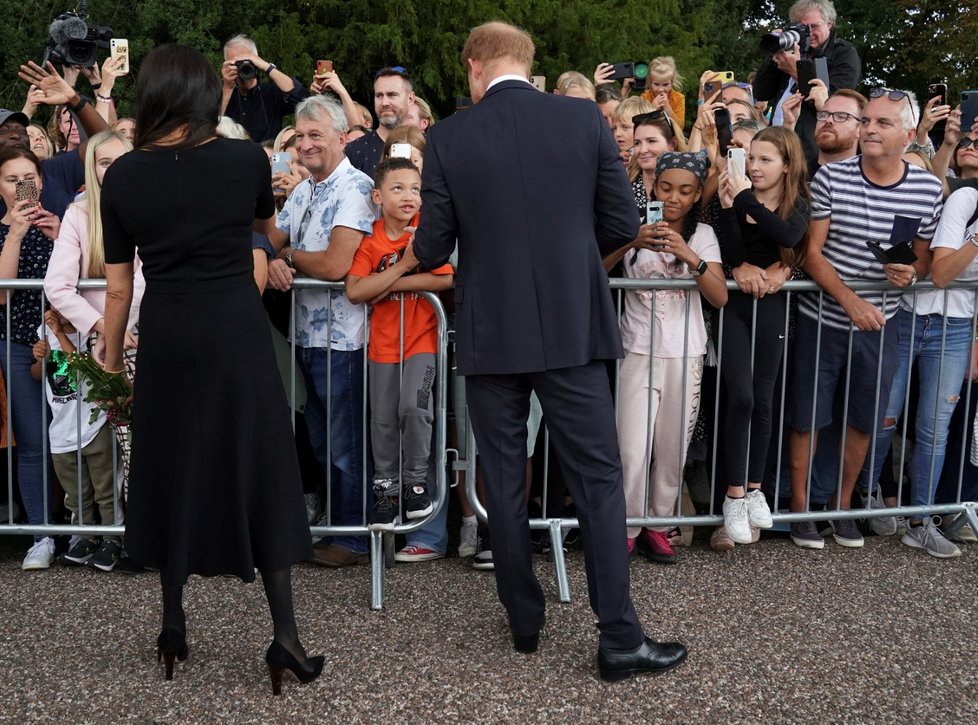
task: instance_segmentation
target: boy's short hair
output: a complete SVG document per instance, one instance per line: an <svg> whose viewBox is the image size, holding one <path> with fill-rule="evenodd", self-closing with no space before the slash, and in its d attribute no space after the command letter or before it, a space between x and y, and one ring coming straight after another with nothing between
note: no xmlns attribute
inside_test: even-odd
<svg viewBox="0 0 978 725"><path fill-rule="evenodd" d="M410 159L399 157L385 159L377 165L374 176L374 188L380 188L385 178L390 172L398 170L412 170L420 175L420 171Z"/></svg>

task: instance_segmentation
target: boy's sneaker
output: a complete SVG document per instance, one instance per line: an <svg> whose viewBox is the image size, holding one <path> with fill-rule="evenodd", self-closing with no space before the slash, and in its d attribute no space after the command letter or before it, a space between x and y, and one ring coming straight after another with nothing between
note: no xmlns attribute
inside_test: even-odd
<svg viewBox="0 0 978 725"><path fill-rule="evenodd" d="M639 554L652 561L665 564L677 564L678 558L668 541L666 534L662 532L643 529L638 538L637 547Z"/></svg>
<svg viewBox="0 0 978 725"><path fill-rule="evenodd" d="M427 487L423 484L416 484L409 486L405 485L403 495L404 501L405 515L407 519L413 520L422 518L430 514L433 510L433 504L427 492Z"/></svg>
<svg viewBox="0 0 978 725"><path fill-rule="evenodd" d="M959 548L951 542L947 540L931 519L925 519L920 526L909 526L907 531L901 539L902 543L913 548L923 549L932 556L939 558L950 558L958 556L962 553Z"/></svg>
<svg viewBox="0 0 978 725"><path fill-rule="evenodd" d="M859 531L854 519L842 519L830 522L833 530L833 537L837 544L850 548L858 548L863 547L864 543L863 537Z"/></svg>
<svg viewBox="0 0 978 725"><path fill-rule="evenodd" d="M107 572L112 571L121 558L122 550L120 544L114 541L103 541L97 552L89 559L88 564L96 569Z"/></svg>
<svg viewBox="0 0 978 725"><path fill-rule="evenodd" d="M793 543L802 548L821 549L824 547L824 540L818 531L815 522L811 521L799 521L791 523L790 537Z"/></svg>
<svg viewBox="0 0 978 725"><path fill-rule="evenodd" d="M59 557L59 563L70 566L75 565L84 565L99 549L99 542L83 538L79 538L68 550Z"/></svg>
<svg viewBox="0 0 978 725"><path fill-rule="evenodd" d="M478 526L477 522L463 522L460 532L460 540L458 548L458 557L465 558L474 556L477 551L477 532Z"/></svg>
<svg viewBox="0 0 978 725"><path fill-rule="evenodd" d="M724 528L728 537L737 544L751 544L751 524L749 516L747 498L732 498L728 496L724 498L723 506Z"/></svg>
<svg viewBox="0 0 978 725"><path fill-rule="evenodd" d="M34 543L29 550L22 563L22 570L39 570L49 568L54 558L55 543L53 538L46 537Z"/></svg>
<svg viewBox="0 0 978 725"><path fill-rule="evenodd" d="M422 546L409 545L404 547L395 554L395 561L402 562L418 562L444 558L445 554L427 548Z"/></svg>
<svg viewBox="0 0 978 725"><path fill-rule="evenodd" d="M374 480L373 487L375 500L370 522L372 526L379 528L392 528L398 519L398 497L397 482L392 478L380 478Z"/></svg>
<svg viewBox="0 0 978 725"><path fill-rule="evenodd" d="M749 521L749 526L753 528L766 529L773 527L773 521L770 509L765 496L760 489L747 490L745 498L747 505L747 510Z"/></svg>
<svg viewBox="0 0 978 725"><path fill-rule="evenodd" d="M868 519L871 528L874 533L879 536L893 536L897 534L897 521L896 517L873 517ZM870 510L886 508L882 500L880 491L877 487L872 496L862 495L863 508Z"/></svg>
<svg viewBox="0 0 978 725"><path fill-rule="evenodd" d="M940 527L944 535L947 539L964 543L974 543L978 542L978 537L968 521L965 513L960 513L953 515L950 519L941 522ZM960 522L963 517L963 523Z"/></svg>
<svg viewBox="0 0 978 725"><path fill-rule="evenodd" d="M479 525L477 533L477 551L473 558L473 568L483 570L493 570L494 566L488 528L484 525Z"/></svg>

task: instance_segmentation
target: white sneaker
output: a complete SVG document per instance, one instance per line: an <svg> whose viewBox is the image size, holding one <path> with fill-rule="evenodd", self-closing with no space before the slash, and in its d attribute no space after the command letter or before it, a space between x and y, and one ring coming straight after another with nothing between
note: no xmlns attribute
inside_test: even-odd
<svg viewBox="0 0 978 725"><path fill-rule="evenodd" d="M463 522L460 532L460 542L458 548L458 556L461 558L467 558L475 555L477 550L477 522L470 522L472 523Z"/></svg>
<svg viewBox="0 0 978 725"><path fill-rule="evenodd" d="M868 519L871 528L874 533L879 536L895 536L898 532L898 523L896 517L872 517ZM881 509L886 507L882 500L879 488L874 491L872 496L861 495L863 507L869 510L877 509Z"/></svg>
<svg viewBox="0 0 978 725"><path fill-rule="evenodd" d="M748 515L751 527L763 529L768 529L773 527L773 521L770 509L764 495L760 489L748 490L746 497Z"/></svg>
<svg viewBox="0 0 978 725"><path fill-rule="evenodd" d="M746 498L735 499L726 496L723 505L724 528L728 537L737 544L752 544L751 525L748 510L748 504Z"/></svg>
<svg viewBox="0 0 978 725"><path fill-rule="evenodd" d="M961 555L959 548L944 537L932 519L924 519L921 526L910 526L902 538L902 543L913 548L923 549L932 556L939 558L951 558Z"/></svg>
<svg viewBox="0 0 978 725"><path fill-rule="evenodd" d="M55 543L53 537L46 537L32 545L22 563L22 570L39 570L49 568L54 559Z"/></svg>

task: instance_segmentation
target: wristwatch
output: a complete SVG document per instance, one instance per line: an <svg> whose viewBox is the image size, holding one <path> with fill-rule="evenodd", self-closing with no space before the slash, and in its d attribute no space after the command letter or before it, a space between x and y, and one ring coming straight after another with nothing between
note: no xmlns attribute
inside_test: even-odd
<svg viewBox="0 0 978 725"><path fill-rule="evenodd" d="M265 70L265 74L270 77L270 73L278 67L274 64L270 62Z"/></svg>
<svg viewBox="0 0 978 725"><path fill-rule="evenodd" d="M293 260L294 248L290 247L289 250L283 259L289 268L294 268Z"/></svg>
<svg viewBox="0 0 978 725"><path fill-rule="evenodd" d="M690 272L693 277L700 277L706 272L708 268L706 260L701 259L698 265L694 268L687 266Z"/></svg>

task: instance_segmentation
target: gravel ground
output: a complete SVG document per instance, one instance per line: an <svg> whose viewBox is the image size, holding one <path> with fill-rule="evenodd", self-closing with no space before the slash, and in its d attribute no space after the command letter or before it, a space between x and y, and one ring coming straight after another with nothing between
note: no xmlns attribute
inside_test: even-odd
<svg viewBox="0 0 978 725"><path fill-rule="evenodd" d="M974 656L978 547L973 546L957 559L939 561L890 539L869 538L863 550L844 550L829 541L823 551L801 550L775 537L721 556L701 546L681 551L679 565L665 568L639 559L632 563L632 586L638 610L651 637L680 639L691 649L687 663L672 673L606 685L597 678L594 660L597 638L587 600L582 555L572 551L568 561L573 603L559 604L550 563L539 557L537 570L552 603L537 655L514 653L491 573L473 571L463 559L399 565L388 573L386 606L382 612L370 611L369 569L328 570L304 565L294 570L297 615L307 651L327 655L326 672L307 687L287 678L281 698L272 698L263 659L272 631L260 585L245 585L234 579L192 579L185 592L190 659L177 664L173 682L165 682L154 652L159 625L159 588L155 575L104 574L56 565L44 573L19 570L26 539L0 536L0 721L70 723L143 722L599 722L651 721L684 722L975 722L978 679Z"/></svg>

